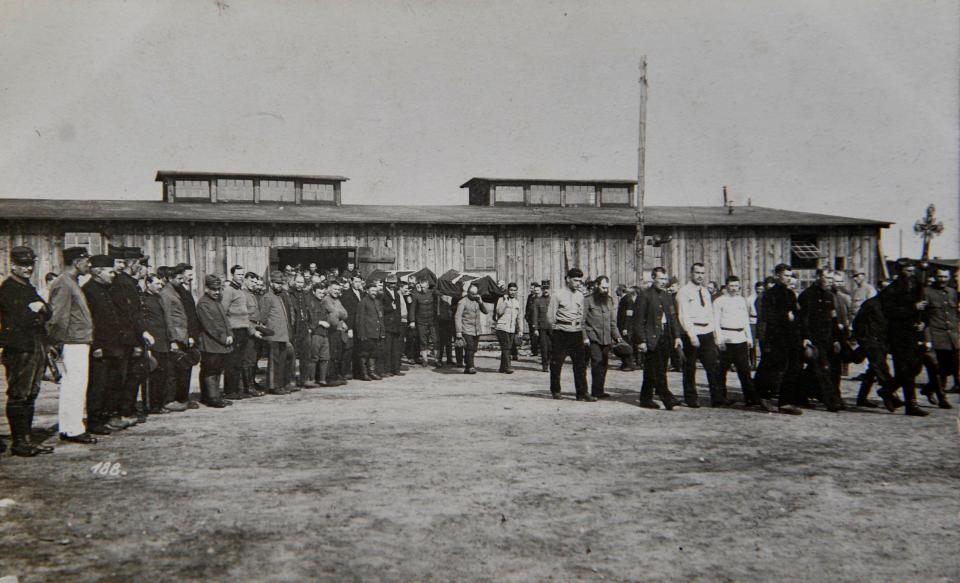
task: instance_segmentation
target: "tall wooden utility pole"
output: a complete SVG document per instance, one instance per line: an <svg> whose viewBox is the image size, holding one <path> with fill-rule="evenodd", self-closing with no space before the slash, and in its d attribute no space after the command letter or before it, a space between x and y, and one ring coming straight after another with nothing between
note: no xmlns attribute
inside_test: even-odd
<svg viewBox="0 0 960 583"><path fill-rule="evenodd" d="M637 285L643 284L645 253L645 148L647 84L647 66L646 55L641 56L639 83L640 87L639 112L638 176L636 210L635 268Z"/></svg>

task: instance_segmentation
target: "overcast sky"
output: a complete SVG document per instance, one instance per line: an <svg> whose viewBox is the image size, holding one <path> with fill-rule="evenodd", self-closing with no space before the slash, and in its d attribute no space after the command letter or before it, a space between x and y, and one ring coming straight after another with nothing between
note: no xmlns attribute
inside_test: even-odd
<svg viewBox="0 0 960 583"><path fill-rule="evenodd" d="M960 1L800 0L539 2L459 1L194 1L0 1L0 197L157 199L161 188L152 180L157 169L345 175L344 200L349 203L466 204L466 193L457 187L471 176L578 178L636 178L639 55L648 56L647 204L720 204L723 184L742 203L896 221L883 242L888 256L898 255L899 229L904 228L904 253L919 252L911 225L933 201L948 231L934 243L935 256L960 255L958 192Z"/></svg>

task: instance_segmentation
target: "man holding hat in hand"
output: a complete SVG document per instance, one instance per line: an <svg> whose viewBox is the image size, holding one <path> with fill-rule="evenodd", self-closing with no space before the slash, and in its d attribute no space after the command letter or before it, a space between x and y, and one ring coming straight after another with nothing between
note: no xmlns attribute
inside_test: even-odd
<svg viewBox="0 0 960 583"><path fill-rule="evenodd" d="M60 387L58 419L60 439L64 441L91 444L97 441L87 431L83 421L89 370L90 346L93 341L93 320L77 278L89 272L89 255L85 247L70 247L63 250L64 270L49 286L52 315L47 327L50 340L61 347L60 353L64 366Z"/></svg>
<svg viewBox="0 0 960 583"><path fill-rule="evenodd" d="M33 250L28 247L17 246L12 249L10 255L12 274L0 284L0 344L3 348L2 361L6 371L7 393L6 414L13 442L10 452L15 456L32 457L42 453L52 453L52 448L31 444L30 437L35 402L40 390L43 371L46 363L45 356L44 324L51 316L50 308L40 297L30 280L34 271L36 258ZM0 454L5 450L5 443L0 439Z"/></svg>

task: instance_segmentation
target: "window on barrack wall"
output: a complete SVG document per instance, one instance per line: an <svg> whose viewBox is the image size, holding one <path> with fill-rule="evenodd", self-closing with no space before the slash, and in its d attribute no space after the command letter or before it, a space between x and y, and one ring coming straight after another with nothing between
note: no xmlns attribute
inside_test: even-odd
<svg viewBox="0 0 960 583"><path fill-rule="evenodd" d="M80 246L85 247L90 255L94 255L103 254L103 248L102 235L98 233L66 233L64 236L64 248Z"/></svg>
<svg viewBox="0 0 960 583"><path fill-rule="evenodd" d="M466 271L491 270L495 269L495 237L487 235L474 236L465 236L464 255L464 265Z"/></svg>

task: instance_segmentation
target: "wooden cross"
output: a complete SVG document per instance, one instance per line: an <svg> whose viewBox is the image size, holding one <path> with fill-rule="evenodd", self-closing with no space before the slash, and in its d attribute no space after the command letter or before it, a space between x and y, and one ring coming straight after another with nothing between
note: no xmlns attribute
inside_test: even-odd
<svg viewBox="0 0 960 583"><path fill-rule="evenodd" d="M934 205L930 204L926 209L924 217L916 222L914 226L914 232L922 237L923 241L921 260L925 260L929 259L929 252L931 241L933 237L942 233L944 229L943 223L936 220L935 214L936 210Z"/></svg>

